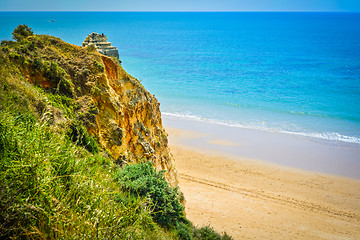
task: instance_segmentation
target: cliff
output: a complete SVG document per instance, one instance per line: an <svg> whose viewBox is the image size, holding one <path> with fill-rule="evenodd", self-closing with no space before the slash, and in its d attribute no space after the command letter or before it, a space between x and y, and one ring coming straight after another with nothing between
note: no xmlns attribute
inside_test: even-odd
<svg viewBox="0 0 360 240"><path fill-rule="evenodd" d="M17 41L1 41L0 50L0 239L195 239L232 239L226 233L221 236L209 227L197 228L186 218L183 205L184 199L176 186L177 182L174 162L167 145L167 136L162 126L158 100L145 90L138 80L126 73L117 60L100 54L92 47L81 47L68 44L57 38L45 35L34 35L31 28L23 24L18 26L13 33L13 38ZM154 166L165 171L155 171ZM138 164L124 164L132 162Z"/></svg>
<svg viewBox="0 0 360 240"><path fill-rule="evenodd" d="M67 131L74 141L80 142L79 134L86 135L83 145L87 145L87 149L94 150L92 139L119 165L132 162L149 161L153 162L156 168L166 170L165 177L172 187L178 185L174 160L168 148L167 135L162 125L161 116L157 99L144 88L138 80L126 73L116 58L108 57L100 54L94 48L71 45L55 37L44 35L33 35L16 42L8 41L2 41L2 50L1 63L8 73L4 78L11 78L15 81L20 81L17 85L27 89L31 110L35 112L42 118L47 118L50 123L60 131ZM84 125L87 133L81 133Z"/></svg>

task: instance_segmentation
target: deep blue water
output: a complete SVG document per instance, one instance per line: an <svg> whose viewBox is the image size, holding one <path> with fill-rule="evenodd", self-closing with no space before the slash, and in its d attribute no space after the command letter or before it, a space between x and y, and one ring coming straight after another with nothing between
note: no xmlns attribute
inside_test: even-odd
<svg viewBox="0 0 360 240"><path fill-rule="evenodd" d="M72 44L80 45L86 35L92 32L105 33L112 45L118 47L123 67L132 75L140 80L145 87L160 100L162 113L243 127L263 129L348 142L360 143L360 13L268 13L264 12L216 13L145 13L73 12L0 12L0 39L11 39L11 33L16 26L24 23L32 27L35 33L55 35Z"/></svg>

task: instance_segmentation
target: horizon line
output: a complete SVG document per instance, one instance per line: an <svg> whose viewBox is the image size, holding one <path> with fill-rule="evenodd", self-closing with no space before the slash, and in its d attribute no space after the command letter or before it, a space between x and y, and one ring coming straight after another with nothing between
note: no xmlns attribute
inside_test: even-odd
<svg viewBox="0 0 360 240"><path fill-rule="evenodd" d="M187 11L175 11L171 10L167 11L168 10L151 11L143 10L145 11L139 10L125 10L127 11L121 10L0 10L0 12L114 12L135 13L215 13L220 12L218 13L224 12L224 13L228 12L229 13L234 12L232 13L243 12L297 12L302 13L300 12L325 13L360 13L360 9L359 11L335 10L337 11L329 10L220 10L198 11L191 11L193 10Z"/></svg>

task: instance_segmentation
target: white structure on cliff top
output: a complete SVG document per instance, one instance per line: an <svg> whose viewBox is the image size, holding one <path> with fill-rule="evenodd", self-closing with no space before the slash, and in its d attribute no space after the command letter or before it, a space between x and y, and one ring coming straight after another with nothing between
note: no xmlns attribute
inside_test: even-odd
<svg viewBox="0 0 360 240"><path fill-rule="evenodd" d="M102 33L103 34L94 33L89 34L84 41L83 40L82 46L85 47L93 45L99 53L104 54L102 55L117 57L115 58L119 59L119 55L118 50L116 47L113 46L112 47L110 42L107 42L107 36Z"/></svg>

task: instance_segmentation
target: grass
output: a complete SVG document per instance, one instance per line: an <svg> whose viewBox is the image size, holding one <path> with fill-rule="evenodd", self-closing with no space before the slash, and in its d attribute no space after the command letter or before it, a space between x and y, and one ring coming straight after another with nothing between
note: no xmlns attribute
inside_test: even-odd
<svg viewBox="0 0 360 240"><path fill-rule="evenodd" d="M113 164L111 160L99 154L92 154L85 149L74 145L66 136L55 133L45 123L37 122L31 114L22 114L14 115L1 110L0 115L0 151L1 157L0 174L0 218L3 219L0 228L1 237L24 237L32 239L89 239L100 238L123 239L127 238L139 239L143 236L156 239L169 237L167 233L154 223L150 210L146 208L148 199L139 197L124 201L118 201L118 196L123 193L117 183L113 181L113 173L118 167Z"/></svg>

